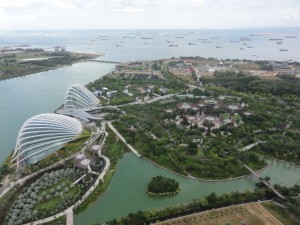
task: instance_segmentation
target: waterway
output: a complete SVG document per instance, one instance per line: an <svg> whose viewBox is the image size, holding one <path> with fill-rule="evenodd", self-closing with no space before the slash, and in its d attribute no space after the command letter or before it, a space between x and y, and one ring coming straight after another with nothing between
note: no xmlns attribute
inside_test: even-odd
<svg viewBox="0 0 300 225"><path fill-rule="evenodd" d="M102 223L111 219L125 216L129 213L141 210L149 210L155 208L160 208L174 205L193 201L193 199L200 198L208 195L212 192L219 193L223 193L235 191L239 191L254 190L257 178L250 176L235 180L223 182L202 182L181 177L161 169L142 159L138 158L131 153L128 153L118 162L115 173L108 187L101 197L94 203L94 205L79 215L75 217L75 225L86 225L98 222ZM272 184L278 183L282 183L288 187L300 182L300 168L274 160L270 160L271 166L260 173L262 177L270 175ZM160 175L171 178L176 179L179 183L181 189L180 193L174 196L160 197L151 197L147 195L145 191L147 184L153 176Z"/></svg>
<svg viewBox="0 0 300 225"><path fill-rule="evenodd" d="M184 56L191 56L214 57L220 59L224 59L228 58L235 59L268 60L289 60L300 61L300 56L299 52L300 48L299 42L300 34L300 27L296 28L269 28L243 29L181 30L75 30L46 30L34 31L18 30L0 31L0 47L7 46L14 46L22 44L29 45L33 47L43 48L53 50L53 46L66 46L67 50L78 52L86 52L90 53L101 52L105 52L104 60L122 61L137 60L148 60ZM279 45L275 41L269 40L273 38L281 38L283 43ZM285 38L286 35L293 36L297 36L297 38ZM170 47L168 41L179 47ZM258 35L266 32L271 32L270 35ZM142 39L142 37L150 37L153 39ZM280 51L280 49L288 49L288 51ZM125 38L131 36L136 38ZM243 38L249 39L245 42ZM239 49L243 47L244 51ZM220 48L215 47L220 46Z"/></svg>
<svg viewBox="0 0 300 225"><path fill-rule="evenodd" d="M93 63L80 63L65 67L49 71L12 79L0 81L0 162L1 164L13 149L15 145L17 135L20 128L25 121L36 114L52 112L64 102L64 97L68 87L72 84L77 83L82 85L94 80L106 74L114 68L114 64Z"/></svg>
<svg viewBox="0 0 300 225"><path fill-rule="evenodd" d="M156 167L149 163L129 153L124 156L117 165L116 172L107 189L91 208L75 218L76 225L86 225L96 222L104 222L110 219L125 216L130 212L159 208L192 201L195 198L200 198L214 192L219 193L235 191L253 190L256 178L248 177L228 182L216 183L201 182L180 177ZM52 112L63 103L66 90L73 83L85 84L102 76L114 68L114 64L90 63L80 63L71 66L18 78L0 81L0 163L5 159L14 147L18 132L22 124L30 117L40 113ZM167 46L163 49L160 44L145 45L141 42L140 45L131 45L130 49L123 47L121 51L116 49L105 51L107 55L103 58L107 60L123 61L130 59L149 59L181 54L186 55L201 55L199 49L184 51L180 48L171 49ZM157 175L161 175L176 179L180 183L181 191L178 195L158 198L147 196L145 192L146 185L152 177ZM285 163L272 161L272 165L262 172L261 176L271 176L271 183L280 183L289 186L300 181L300 169ZM39 47L48 47L62 43L74 44L69 38L61 39L54 39L49 45L49 38L40 38ZM0 37L0 44L12 44L19 43L20 35L17 39L7 38ZM210 48L204 53L219 57L224 57L223 55L218 55L215 48ZM110 45L97 45L100 52L116 42L111 41ZM30 44L39 42L31 39L23 39ZM74 49L82 50L78 43ZM284 59L295 56L289 53ZM82 36L78 35L76 41L82 40ZM165 44L165 39L161 37L160 42ZM88 46L91 51L96 46ZM291 44L297 40L289 40ZM247 57L242 54L238 57ZM85 39L90 41L90 36ZM185 45L185 50L190 46ZM167 54L161 54L164 50ZM264 51L272 54L272 51ZM91 35L96 36L96 32ZM262 52L264 48L259 48Z"/></svg>

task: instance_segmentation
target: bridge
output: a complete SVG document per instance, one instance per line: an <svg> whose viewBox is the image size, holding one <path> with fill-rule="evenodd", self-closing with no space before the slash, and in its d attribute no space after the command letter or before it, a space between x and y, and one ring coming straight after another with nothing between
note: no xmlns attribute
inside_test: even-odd
<svg viewBox="0 0 300 225"><path fill-rule="evenodd" d="M73 225L74 223L73 208L68 208L70 209L66 210L66 225Z"/></svg>
<svg viewBox="0 0 300 225"><path fill-rule="evenodd" d="M248 166L240 161L239 161L246 169L259 179L268 187L279 197L283 199L285 198L282 194L277 191L270 183L261 178L259 174L258 174Z"/></svg>
<svg viewBox="0 0 300 225"><path fill-rule="evenodd" d="M127 142L123 136L118 132L111 122L107 122L107 123L109 127L115 134L127 147L128 148L138 157L141 157L141 153L140 155L137 150L136 150L129 144Z"/></svg>

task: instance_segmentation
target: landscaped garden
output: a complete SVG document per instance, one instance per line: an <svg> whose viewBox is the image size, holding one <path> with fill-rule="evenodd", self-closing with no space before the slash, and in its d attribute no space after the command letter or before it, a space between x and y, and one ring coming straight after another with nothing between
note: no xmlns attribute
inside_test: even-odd
<svg viewBox="0 0 300 225"><path fill-rule="evenodd" d="M6 224L11 225L16 225L25 223L36 220L56 214L60 212L75 203L90 186L90 182L85 182L81 181L77 183L75 181L81 177L82 173L78 170L70 168L66 168L45 173L37 179L29 186L27 186L15 201L6 219ZM92 180L95 178L87 174Z"/></svg>

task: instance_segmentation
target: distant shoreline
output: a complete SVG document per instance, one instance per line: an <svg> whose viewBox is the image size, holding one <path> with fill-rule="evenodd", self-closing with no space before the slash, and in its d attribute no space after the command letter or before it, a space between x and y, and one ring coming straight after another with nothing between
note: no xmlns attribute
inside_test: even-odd
<svg viewBox="0 0 300 225"><path fill-rule="evenodd" d="M38 53L42 55L38 57L28 55L27 59L23 54L20 59L19 56L24 52L18 53L11 53L15 55L10 58L4 58L3 61L8 60L15 61L11 68L6 68L3 64L0 64L0 81L5 80L13 79L14 78L21 77L38 73L52 70L60 68L66 66L70 66L74 64L82 62L86 62L87 60L96 59L105 55L103 52L95 53L69 52L66 53L72 58L68 58L68 61L62 64L56 63L59 65L49 66L40 66L35 65L37 61L42 62L46 62L52 60L57 57L62 57L62 60L67 61L64 60L66 55L52 57L48 55L56 52L45 51ZM15 67L14 65L19 65L21 64L25 65L20 69L19 67ZM0 62L1 63L1 57ZM33 59L36 58L36 60Z"/></svg>

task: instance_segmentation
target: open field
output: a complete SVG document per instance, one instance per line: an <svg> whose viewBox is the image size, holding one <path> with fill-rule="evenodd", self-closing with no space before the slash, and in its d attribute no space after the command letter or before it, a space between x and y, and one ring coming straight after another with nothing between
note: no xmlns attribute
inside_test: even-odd
<svg viewBox="0 0 300 225"><path fill-rule="evenodd" d="M264 203L261 205L268 211L282 223L282 224L287 225L295 225L299 224L299 220L297 221L295 217L286 209L282 208L281 207L268 202Z"/></svg>
<svg viewBox="0 0 300 225"><path fill-rule="evenodd" d="M222 208L194 214L173 219L158 223L155 224L160 225L170 225L174 224L181 225L223 225L227 224L234 225L240 224L251 225L281 225L273 218L257 203L248 203L248 204L226 207Z"/></svg>

